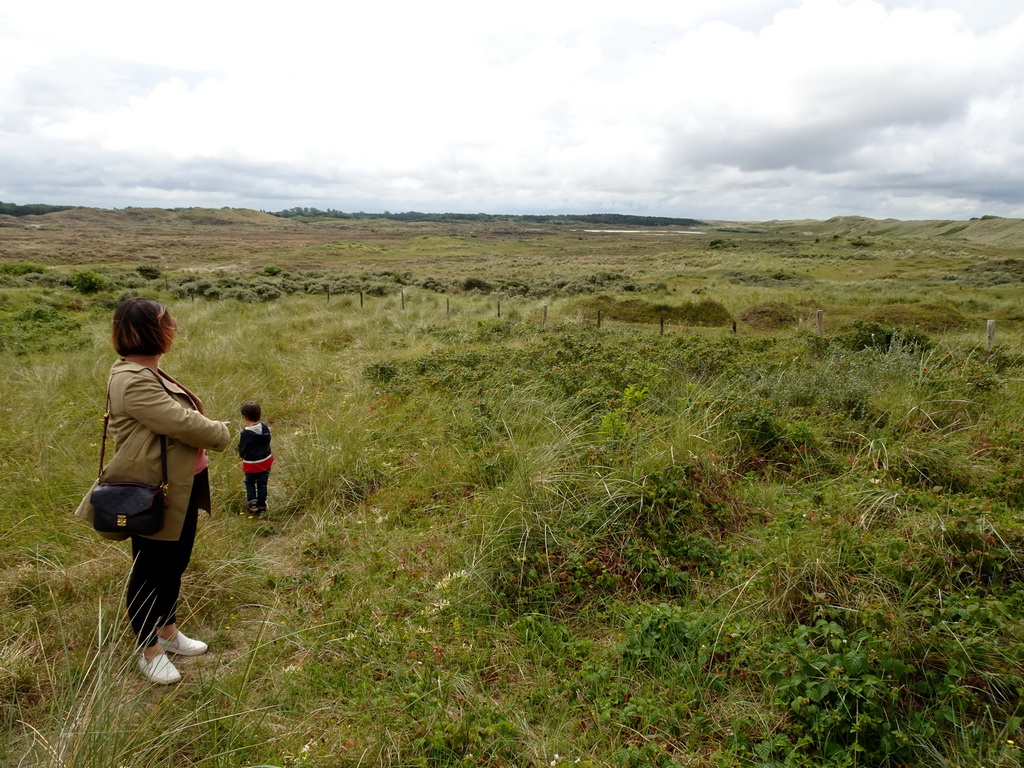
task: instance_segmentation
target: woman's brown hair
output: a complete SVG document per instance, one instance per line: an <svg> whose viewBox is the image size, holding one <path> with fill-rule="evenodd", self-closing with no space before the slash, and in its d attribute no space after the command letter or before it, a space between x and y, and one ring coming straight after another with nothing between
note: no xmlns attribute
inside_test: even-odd
<svg viewBox="0 0 1024 768"><path fill-rule="evenodd" d="M160 302L138 297L125 299L115 310L112 326L112 343L117 353L123 357L130 355L162 355L170 349L175 334L176 324L165 305Z"/></svg>

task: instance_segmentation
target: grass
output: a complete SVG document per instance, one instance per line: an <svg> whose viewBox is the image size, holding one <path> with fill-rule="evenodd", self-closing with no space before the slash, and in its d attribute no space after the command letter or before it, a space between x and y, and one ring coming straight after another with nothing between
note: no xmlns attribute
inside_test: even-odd
<svg viewBox="0 0 1024 768"><path fill-rule="evenodd" d="M230 455L212 458L215 515L204 520L179 611L182 627L211 644L211 654L181 662L185 683L169 689L145 686L134 668L119 596L130 563L125 547L102 541L69 514L95 473L110 310L135 264L103 264L112 285L90 296L15 268L0 291L4 488L0 501L0 596L7 618L0 633L0 763L21 766L569 766L1018 765L1022 718L1021 581L1024 534L1017 512L1024 497L1021 336L1002 322L993 353L983 346L988 314L1014 311L1016 286L964 287L955 294L928 279L958 263L1004 257L976 234L1007 221L974 222L933 242L923 228L876 222L798 223L800 234L711 231L736 247L648 238L573 237L557 230L398 226L388 222L262 226L268 241L233 219L215 226L220 243L197 268L254 285L250 267L226 268L220 256L255 245L294 279L303 270L358 276L371 267L358 243L373 245L411 282L376 296L287 293L265 302L173 296L183 262L163 263L163 276L135 286L170 301L181 331L165 367L202 396L210 416L234 420L242 400L259 399L275 434L269 517L243 517L241 472ZM630 310L597 329L579 295L510 296L512 282L548 286L552 266L584 285L604 282L603 306ZM66 216L60 230L10 235L16 261L45 264L55 273L93 263L44 252L72 227ZM662 336L649 307L686 308L711 299L742 320L737 328L669 325ZM139 255L155 248L158 231L110 230L99 227L81 251L107 243ZM719 281L720 269L767 276L813 264L813 284L773 286ZM744 309L776 315L779 307L793 307L797 318L766 329L742 323ZM608 273L667 286L651 296L608 288ZM904 258L913 269L874 288L856 269L881 273ZM198 228L190 248L206 248L207 224L166 213L155 221ZM813 308L827 306L826 336L813 335ZM451 281L448 293L416 284L427 277ZM869 246L829 239L842 226ZM467 276L504 289L464 289ZM966 325L922 321L953 316ZM802 250L827 258L793 259Z"/></svg>

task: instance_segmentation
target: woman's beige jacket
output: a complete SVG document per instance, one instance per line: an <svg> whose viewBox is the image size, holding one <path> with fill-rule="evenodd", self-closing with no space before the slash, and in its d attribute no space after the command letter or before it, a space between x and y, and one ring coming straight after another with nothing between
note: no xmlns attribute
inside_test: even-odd
<svg viewBox="0 0 1024 768"><path fill-rule="evenodd" d="M139 482L155 485L161 482L160 435L167 435L168 499L163 529L147 539L177 541L180 537L192 488L198 449L223 451L229 442L230 432L225 424L203 416L201 402L186 389L161 371L159 377L147 367L120 359L111 368L109 379L109 429L114 438L114 453L104 468L102 480L106 482ZM77 516L92 522L93 510L90 500L91 488L76 511ZM200 500L199 508L210 510L209 492ZM105 538L119 540L127 538L126 534L102 533Z"/></svg>

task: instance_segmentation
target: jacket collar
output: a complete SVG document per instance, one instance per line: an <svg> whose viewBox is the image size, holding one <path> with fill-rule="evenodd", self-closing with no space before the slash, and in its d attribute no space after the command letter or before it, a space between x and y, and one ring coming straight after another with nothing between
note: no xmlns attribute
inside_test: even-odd
<svg viewBox="0 0 1024 768"><path fill-rule="evenodd" d="M133 373L151 372L151 369L137 363L131 362L124 359L119 359L113 365L110 373L112 377L114 374L126 372ZM170 391L188 396L188 393L175 381L160 369L160 380L164 387Z"/></svg>

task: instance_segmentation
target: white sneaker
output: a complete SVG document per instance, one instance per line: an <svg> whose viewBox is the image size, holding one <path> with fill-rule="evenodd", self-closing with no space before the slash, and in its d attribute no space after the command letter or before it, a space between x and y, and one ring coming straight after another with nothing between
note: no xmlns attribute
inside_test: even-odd
<svg viewBox="0 0 1024 768"><path fill-rule="evenodd" d="M140 652L138 659L138 666L145 676L152 682L158 684L170 684L178 682L182 677L174 665L164 653L160 653L147 660L144 653Z"/></svg>
<svg viewBox="0 0 1024 768"><path fill-rule="evenodd" d="M178 630L171 639L167 640L157 637L158 643L165 652L172 653L183 656L196 656L205 653L208 649L208 645L203 642L189 638Z"/></svg>

